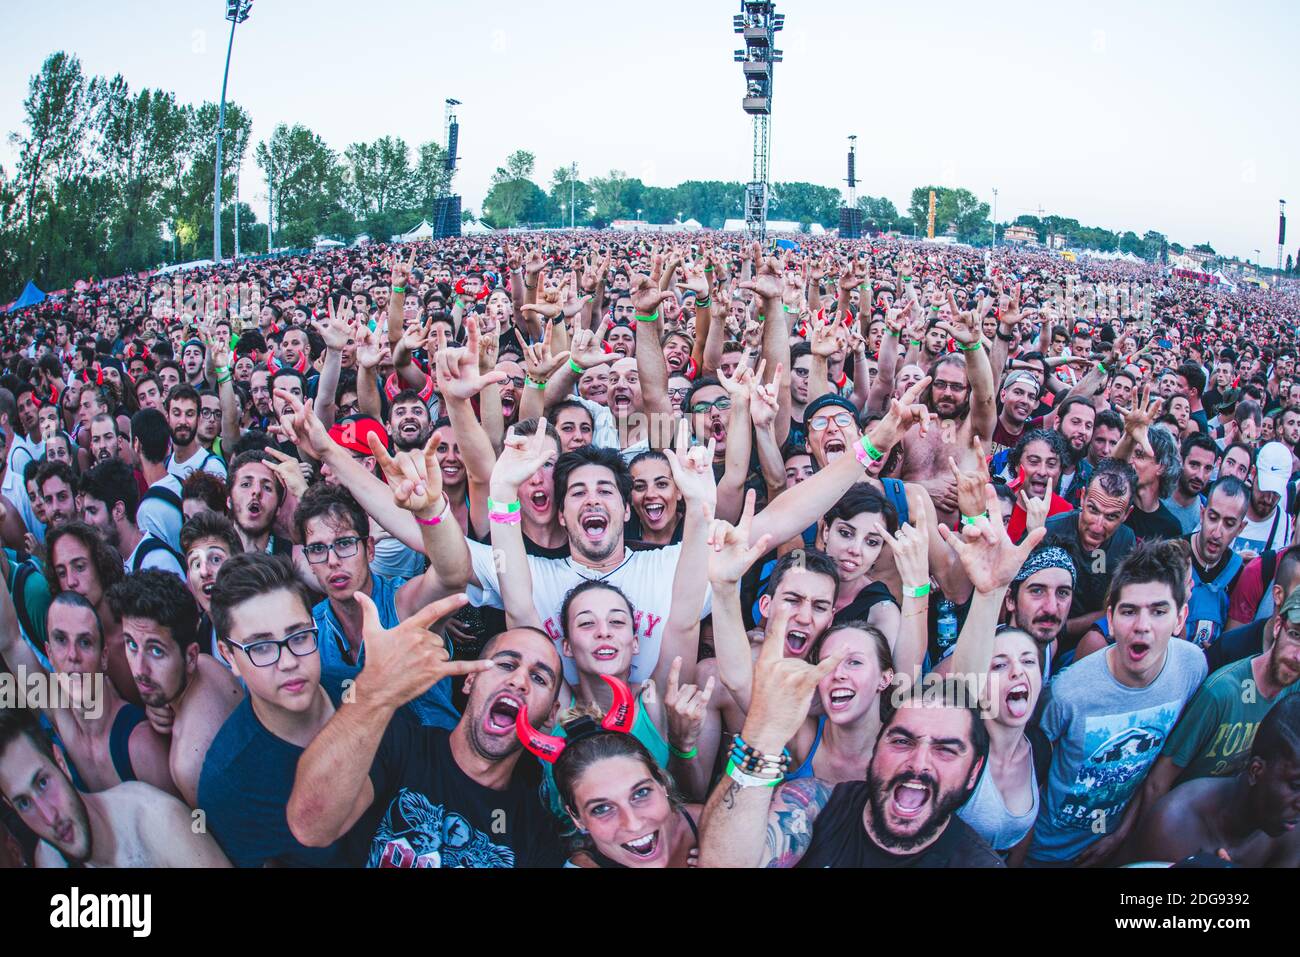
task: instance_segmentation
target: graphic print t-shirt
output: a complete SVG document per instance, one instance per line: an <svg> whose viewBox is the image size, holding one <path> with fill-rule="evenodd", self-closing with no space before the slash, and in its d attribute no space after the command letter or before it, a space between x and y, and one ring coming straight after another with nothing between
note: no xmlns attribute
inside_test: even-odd
<svg viewBox="0 0 1300 957"><path fill-rule="evenodd" d="M1071 861L1097 840L1118 828L1128 803L1162 750L1185 705L1208 674L1204 655L1196 645L1178 638L1170 639L1165 664L1157 678L1145 688L1131 688L1114 679L1107 662L1116 649L1089 656L1060 674L1051 684L1040 726L1055 748L1030 852L1032 860L1047 862Z"/></svg>
<svg viewBox="0 0 1300 957"><path fill-rule="evenodd" d="M527 754L517 764L507 789L499 791L484 787L465 775L453 760L449 741L450 733L444 729L420 726L400 715L392 719L378 750L370 772L379 819L370 848L366 867L429 868L447 867L462 868L560 867L564 859L553 819L540 801L538 787L540 775Z"/></svg>

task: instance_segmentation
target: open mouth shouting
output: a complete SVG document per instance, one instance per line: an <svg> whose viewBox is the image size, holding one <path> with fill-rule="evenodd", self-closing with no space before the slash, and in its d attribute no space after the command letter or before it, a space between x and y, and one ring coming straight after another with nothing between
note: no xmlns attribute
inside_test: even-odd
<svg viewBox="0 0 1300 957"><path fill-rule="evenodd" d="M550 506L551 502L550 495L543 489L536 489L528 495L528 502L530 509L540 515L546 513Z"/></svg>
<svg viewBox="0 0 1300 957"><path fill-rule="evenodd" d="M515 399L512 395L502 395L501 400L503 414L507 419L514 413L516 404Z"/></svg>
<svg viewBox="0 0 1300 957"><path fill-rule="evenodd" d="M785 643L787 656L800 658L809 650L812 636L807 632L796 629L789 629L786 634Z"/></svg>
<svg viewBox="0 0 1300 957"><path fill-rule="evenodd" d="M632 392L629 388L620 386L609 390L609 405L612 410L623 412L631 411L633 404L633 396Z"/></svg>
<svg viewBox="0 0 1300 957"><path fill-rule="evenodd" d="M909 776L895 782L889 790L890 804L889 809L893 815L909 820L915 820L923 814L933 799L934 789L921 778Z"/></svg>
<svg viewBox="0 0 1300 957"><path fill-rule="evenodd" d="M1024 718L1029 712L1030 689L1027 682L1021 681L1013 685L1007 692L1004 698L1004 702L1006 713L1013 718Z"/></svg>
<svg viewBox="0 0 1300 957"><path fill-rule="evenodd" d="M660 831L657 830L649 834L619 845L625 850L637 858L648 861L657 857L661 843Z"/></svg>
<svg viewBox="0 0 1300 957"><path fill-rule="evenodd" d="M1138 664L1142 663L1150 650L1150 644L1142 641L1133 641L1127 644L1126 653L1127 659L1132 664Z"/></svg>
<svg viewBox="0 0 1300 957"><path fill-rule="evenodd" d="M829 696L829 701L826 711L834 713L843 712L849 708L856 697L857 693L853 688L841 687L832 690Z"/></svg>
<svg viewBox="0 0 1300 957"><path fill-rule="evenodd" d="M645 524L651 528L658 529L662 527L665 522L666 514L666 504L661 501L647 501L643 502L642 506L644 513Z"/></svg>
<svg viewBox="0 0 1300 957"><path fill-rule="evenodd" d="M831 456L842 456L847 450L846 444L842 438L838 436L830 436L825 440L823 448L826 457L829 462Z"/></svg>
<svg viewBox="0 0 1300 957"><path fill-rule="evenodd" d="M610 519L604 509L587 511L580 518L579 524L584 535L590 542L597 542L602 541L610 524Z"/></svg>
<svg viewBox="0 0 1300 957"><path fill-rule="evenodd" d="M516 717L522 707L520 699L507 692L501 692L493 701L487 710L483 722L483 731L495 736L515 735Z"/></svg>

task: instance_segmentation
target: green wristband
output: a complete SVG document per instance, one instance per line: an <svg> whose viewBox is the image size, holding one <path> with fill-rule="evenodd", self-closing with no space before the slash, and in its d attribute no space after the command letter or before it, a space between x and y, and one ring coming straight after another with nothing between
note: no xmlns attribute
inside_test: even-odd
<svg viewBox="0 0 1300 957"><path fill-rule="evenodd" d="M546 382L544 381L539 382L531 378L526 376L525 381L526 386L529 387L544 391L546 387Z"/></svg>
<svg viewBox="0 0 1300 957"><path fill-rule="evenodd" d="M928 582L923 585L915 588L902 587L902 592L905 597L918 599L928 596L932 587Z"/></svg>
<svg viewBox="0 0 1300 957"><path fill-rule="evenodd" d="M919 340L910 340L912 346L921 347L923 342Z"/></svg>
<svg viewBox="0 0 1300 957"><path fill-rule="evenodd" d="M982 348L982 342L977 342L968 346L961 343L957 343L958 350L964 352L970 352L977 351Z"/></svg>
<svg viewBox="0 0 1300 957"><path fill-rule="evenodd" d="M697 300L696 304L696 308L707 308L711 307L712 303L711 298L706 298L702 300Z"/></svg>
<svg viewBox="0 0 1300 957"><path fill-rule="evenodd" d="M571 357L568 361L568 368L577 375L580 376L584 374L585 370L582 366L578 365Z"/></svg>
<svg viewBox="0 0 1300 957"><path fill-rule="evenodd" d="M397 294L405 294L406 290L405 286L392 285L391 289L392 293Z"/></svg>
<svg viewBox="0 0 1300 957"><path fill-rule="evenodd" d="M658 310L653 314L648 316L638 315L634 315L634 319L638 322L657 322L660 318Z"/></svg>
<svg viewBox="0 0 1300 957"><path fill-rule="evenodd" d="M887 334L895 338L901 339L902 333L901 331L895 331L891 329L887 328Z"/></svg>
<svg viewBox="0 0 1300 957"><path fill-rule="evenodd" d="M988 519L988 512L986 512L976 516L971 516L961 515L961 523L963 526L974 525L978 519L983 518Z"/></svg>
<svg viewBox="0 0 1300 957"><path fill-rule="evenodd" d="M670 741L669 748L671 753L680 759L685 760L691 760L698 756L698 747L693 747L689 752L685 752L672 745Z"/></svg>
<svg viewBox="0 0 1300 957"><path fill-rule="evenodd" d="M216 383L218 386L222 385L231 381L232 377L231 375L226 375L223 377L219 376L216 381Z"/></svg>
<svg viewBox="0 0 1300 957"><path fill-rule="evenodd" d="M1104 364L1098 361L1097 369L1104 375L1108 375L1108 370Z"/></svg>
<svg viewBox="0 0 1300 957"><path fill-rule="evenodd" d="M521 501L517 500L512 503L505 504L496 502L489 498L487 504L490 512L497 512L511 514L519 513L521 509Z"/></svg>

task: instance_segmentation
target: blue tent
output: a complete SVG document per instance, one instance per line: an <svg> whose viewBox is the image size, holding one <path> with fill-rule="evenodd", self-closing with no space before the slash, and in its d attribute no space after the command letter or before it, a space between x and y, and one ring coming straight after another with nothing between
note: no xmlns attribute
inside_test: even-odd
<svg viewBox="0 0 1300 957"><path fill-rule="evenodd" d="M19 298L10 306L10 311L13 311L43 302L47 298L45 293L38 288L30 279Z"/></svg>

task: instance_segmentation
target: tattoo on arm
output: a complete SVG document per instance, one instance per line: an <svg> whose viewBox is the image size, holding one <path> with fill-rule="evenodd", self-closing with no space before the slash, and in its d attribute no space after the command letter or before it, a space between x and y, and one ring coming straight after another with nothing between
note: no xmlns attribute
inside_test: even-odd
<svg viewBox="0 0 1300 957"><path fill-rule="evenodd" d="M815 820L829 799L832 788L815 778L804 778L780 786L769 815L765 853L765 866L771 868L791 868L798 864L811 845Z"/></svg>

